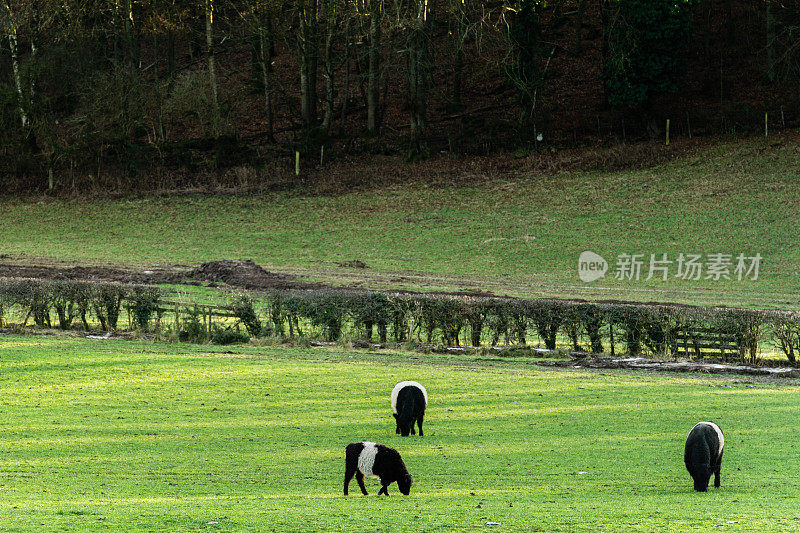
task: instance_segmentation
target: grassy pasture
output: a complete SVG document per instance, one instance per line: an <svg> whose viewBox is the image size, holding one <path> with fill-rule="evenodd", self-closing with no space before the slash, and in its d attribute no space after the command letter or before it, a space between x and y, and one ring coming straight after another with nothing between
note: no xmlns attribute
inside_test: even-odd
<svg viewBox="0 0 800 533"><path fill-rule="evenodd" d="M563 172L549 177L520 172L490 178L484 184L459 187L430 187L416 183L336 196L307 196L283 192L260 196L223 197L173 196L112 200L0 200L1 253L17 257L85 263L119 263L145 266L157 263L193 264L216 259L252 259L268 268L339 284L359 283L375 288L456 289L487 289L501 294L669 301L707 305L722 304L763 308L798 308L797 293L800 288L800 251L795 234L800 214L800 147L793 139L778 147L757 138L734 142L723 142L650 169L624 172ZM645 282L650 254L667 253L673 261L679 253L719 253L764 256L758 281L689 281L672 278ZM577 258L587 248L607 258L612 270L604 279L588 285L577 279ZM613 269L618 253L644 254L646 261L641 281L614 280ZM368 270L340 269L335 263L359 258L369 266Z"/></svg>
<svg viewBox="0 0 800 533"><path fill-rule="evenodd" d="M800 493L796 481L800 463L794 418L800 405L797 383L764 383L706 376L548 370L516 360L382 354L340 350L172 345L40 336L1 336L0 349L0 529L6 531L474 531L706 531L722 523L721 531L797 531L800 527ZM378 484L368 480L369 497L362 497L353 481L349 498L341 495L345 444L368 438L398 448L416 479L410 497L402 497L393 484L389 498L377 497ZM716 420L727 434L721 489L695 494L681 458L684 439L694 422L706 419ZM396 381L410 378L424 382L431 395L424 439L395 437L387 396Z"/></svg>

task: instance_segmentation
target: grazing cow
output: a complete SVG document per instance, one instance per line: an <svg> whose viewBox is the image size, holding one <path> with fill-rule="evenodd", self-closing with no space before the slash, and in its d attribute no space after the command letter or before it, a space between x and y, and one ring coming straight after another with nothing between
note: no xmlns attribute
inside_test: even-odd
<svg viewBox="0 0 800 533"><path fill-rule="evenodd" d="M692 429L687 438L684 457L687 470L693 479L695 491L706 492L708 488L710 475L714 474L714 487L720 487L720 476L721 462L723 455L724 437L720 428L714 422L699 422Z"/></svg>
<svg viewBox="0 0 800 533"><path fill-rule="evenodd" d="M396 384L391 393L391 405L396 422L396 433L405 437L411 434L415 434L414 426L415 420L418 425L420 437L424 435L422 427L425 411L428 401L427 391L422 385L415 381L403 381Z"/></svg>
<svg viewBox="0 0 800 533"><path fill-rule="evenodd" d="M399 453L395 450L383 445L365 441L349 444L346 448L344 488L344 495L348 495L349 484L354 474L363 494L368 495L364 483L364 477L376 477L380 479L382 487L378 493L388 495L387 486L396 481L401 494L408 495L413 481Z"/></svg>

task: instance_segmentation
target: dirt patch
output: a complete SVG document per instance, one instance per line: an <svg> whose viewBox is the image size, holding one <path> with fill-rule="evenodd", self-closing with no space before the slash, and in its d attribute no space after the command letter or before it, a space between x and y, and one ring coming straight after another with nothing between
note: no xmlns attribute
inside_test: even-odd
<svg viewBox="0 0 800 533"><path fill-rule="evenodd" d="M153 285L158 284L183 284L216 287L222 284L235 288L254 290L317 290L332 289L356 291L368 291L363 286L366 281L369 285L406 282L423 285L429 287L436 279L418 274L408 277L389 279L380 272L368 277L369 267L359 260L338 264L336 276L329 282L310 282L301 280L305 276L326 276L331 272L317 271L304 271L296 273L277 273L266 270L251 260L222 260L203 263L195 268L179 265L164 265L143 269L127 267L38 265L24 263L7 256L5 261L0 261L0 278L24 278L46 280L70 280L92 282L110 282ZM480 289L477 285L458 291L435 291L437 295L451 296L492 297L496 294ZM389 292L401 294L420 294L420 291L396 289Z"/></svg>
<svg viewBox="0 0 800 533"><path fill-rule="evenodd" d="M704 373L715 374L734 374L769 377L796 378L800 377L800 369L787 367L768 367L715 363L707 363L696 361L674 361L640 358L584 357L579 357L564 361L540 361L540 365L568 368L622 369L653 370L658 371Z"/></svg>
<svg viewBox="0 0 800 533"><path fill-rule="evenodd" d="M112 282L132 284L186 284L199 285L204 282L211 286L221 283L246 289L295 289L324 288L324 285L299 281L294 275L278 274L267 271L252 261L227 260L204 263L198 267L190 270L176 266L165 266L146 269L138 269L119 267L85 266L60 267L56 266L28 265L0 262L0 278L25 278L45 280L69 280L91 282Z"/></svg>
<svg viewBox="0 0 800 533"><path fill-rule="evenodd" d="M8 263L0 263L0 278L25 278L53 280L98 281L139 284L178 283L184 275L171 269L136 270L112 267L93 267L85 266L63 267L32 265L20 265Z"/></svg>

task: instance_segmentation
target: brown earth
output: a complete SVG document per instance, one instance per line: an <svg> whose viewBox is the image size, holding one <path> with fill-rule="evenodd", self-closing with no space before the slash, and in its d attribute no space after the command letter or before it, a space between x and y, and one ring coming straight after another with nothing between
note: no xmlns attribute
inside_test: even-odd
<svg viewBox="0 0 800 533"><path fill-rule="evenodd" d="M268 272L251 260L227 260L204 263L193 269L170 265L149 269L136 269L124 267L90 266L72 266L68 267L37 265L17 264L10 262L0 262L0 278L25 278L45 280L68 280L92 282L110 282L140 284L183 284L215 286L221 283L240 288L257 290L277 289L281 290L292 289L324 288L325 285L299 281L295 276Z"/></svg>
<svg viewBox="0 0 800 533"><path fill-rule="evenodd" d="M0 262L0 278L24 278L48 280L98 281L141 284L180 283L183 277L178 273L168 268L148 270L137 270L118 267L88 266L80 266L64 267L40 265L31 265Z"/></svg>
<svg viewBox="0 0 800 533"><path fill-rule="evenodd" d="M311 282L303 280L301 275L271 272L250 260L222 260L207 262L193 268L182 265L163 265L146 269L121 266L61 266L49 264L34 264L16 261L8 256L0 257L0 278L21 278L43 280L68 280L90 282L106 282L153 285L160 284L181 284L212 287L218 287L223 284L229 287L250 290L285 290L338 289L365 291L364 281L375 281L357 274L369 267L358 259L337 264L343 275L332 278L340 283ZM447 295L494 296L494 294L474 286L469 286L460 291L436 291L437 294ZM412 275L408 278L388 278L392 282L414 282L418 278ZM391 292L414 294L420 291L397 289Z"/></svg>

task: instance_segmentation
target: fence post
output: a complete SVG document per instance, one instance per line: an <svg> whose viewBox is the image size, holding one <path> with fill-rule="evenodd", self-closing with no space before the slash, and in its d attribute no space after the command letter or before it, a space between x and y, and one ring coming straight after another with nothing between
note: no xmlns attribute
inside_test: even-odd
<svg viewBox="0 0 800 533"><path fill-rule="evenodd" d="M609 330L610 350L610 354L613 358L615 355L615 345L614 340L613 325L613 321L609 321Z"/></svg>

